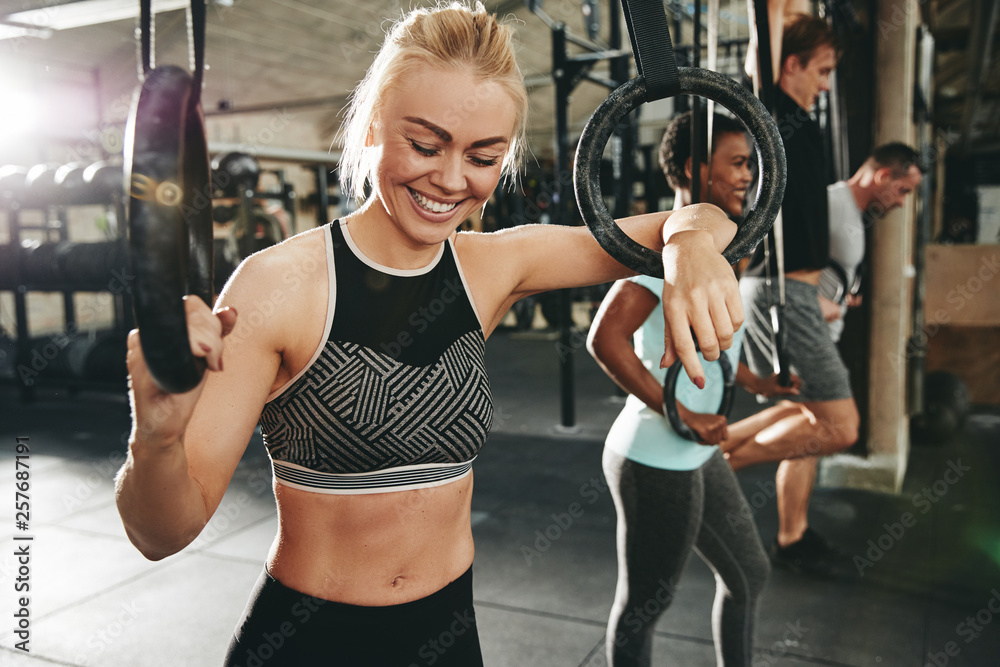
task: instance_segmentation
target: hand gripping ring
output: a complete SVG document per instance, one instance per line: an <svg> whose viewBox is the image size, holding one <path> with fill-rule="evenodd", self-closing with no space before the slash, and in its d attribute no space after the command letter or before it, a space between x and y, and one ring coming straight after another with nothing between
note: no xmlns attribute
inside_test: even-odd
<svg viewBox="0 0 1000 667"><path fill-rule="evenodd" d="M708 70L693 68L679 68L680 92L709 98L730 110L750 132L757 146L761 184L756 201L739 227L735 237L723 254L730 264L749 254L768 232L781 206L786 182L786 164L783 144L776 124L764 106L747 90L728 77ZM586 125L579 141L574 179L577 202L584 220L600 245L619 262L637 272L657 277L663 277L662 257L657 253L632 240L617 225L604 203L599 184L599 165L606 145L618 122L646 100L645 78L640 75L614 90L594 113Z"/></svg>
<svg viewBox="0 0 1000 667"><path fill-rule="evenodd" d="M679 362L675 362L669 369L664 380L663 395L663 401L664 413L674 431L682 437L695 442L699 440L698 435L686 424L680 418L676 400L676 385L682 366ZM722 399L717 414L728 416L732 405L735 382L735 376L727 353L722 353L718 360L723 376L723 390Z"/></svg>

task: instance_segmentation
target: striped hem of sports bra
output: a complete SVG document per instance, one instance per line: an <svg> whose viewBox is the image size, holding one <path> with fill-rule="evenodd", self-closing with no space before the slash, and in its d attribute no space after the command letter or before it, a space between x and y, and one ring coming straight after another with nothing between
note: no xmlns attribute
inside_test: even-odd
<svg viewBox="0 0 1000 667"><path fill-rule="evenodd" d="M385 493L436 487L451 483L467 476L471 473L474 456L470 461L451 464L417 464L376 471L357 473L331 473L312 470L294 463L272 460L272 467L276 481L284 485L310 492L343 495Z"/></svg>

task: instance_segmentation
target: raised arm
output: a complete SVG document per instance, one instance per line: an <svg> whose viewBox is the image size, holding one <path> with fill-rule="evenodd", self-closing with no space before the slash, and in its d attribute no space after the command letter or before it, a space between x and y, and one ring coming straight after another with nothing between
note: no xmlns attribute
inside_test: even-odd
<svg viewBox="0 0 1000 667"><path fill-rule="evenodd" d="M199 386L185 394L165 394L154 385L144 361L137 330L130 333L127 354L133 422L127 458L116 479L116 501L128 538L150 560L158 560L180 551L198 536L217 508L251 436L261 410L275 378L280 362L277 329L251 315L260 307L262 296L271 295L280 278L265 258L254 256L244 264L220 298L214 314L199 298L189 297L186 302L191 348L194 355L208 358L209 369Z"/></svg>
<svg viewBox="0 0 1000 667"><path fill-rule="evenodd" d="M673 212L641 215L619 221L620 226L631 238L663 255L665 280L663 304L669 325L666 332L664 365L679 357L692 379L703 376L691 332L693 327L707 359L714 359L731 344L733 331L742 324L743 314L737 282L731 268L721 254L736 233L736 227L717 206L699 203ZM493 234L460 234L457 244L488 334L516 301L524 296L548 290L604 283L636 274L605 253L585 227L566 227L550 225L525 225Z"/></svg>

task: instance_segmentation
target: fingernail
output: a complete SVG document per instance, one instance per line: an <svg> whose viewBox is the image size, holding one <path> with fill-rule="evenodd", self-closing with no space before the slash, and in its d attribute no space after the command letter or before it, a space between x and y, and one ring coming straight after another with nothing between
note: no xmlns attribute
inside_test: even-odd
<svg viewBox="0 0 1000 667"><path fill-rule="evenodd" d="M231 306L230 306L228 307L227 307L233 314L238 316L238 312L236 308Z"/></svg>
<svg viewBox="0 0 1000 667"><path fill-rule="evenodd" d="M695 384L698 388L703 390L705 387L705 379L702 377L697 377L694 381Z"/></svg>
<svg viewBox="0 0 1000 667"><path fill-rule="evenodd" d="M208 345L204 343L200 343L199 345L203 352L208 353L212 352L211 351L211 347Z"/></svg>

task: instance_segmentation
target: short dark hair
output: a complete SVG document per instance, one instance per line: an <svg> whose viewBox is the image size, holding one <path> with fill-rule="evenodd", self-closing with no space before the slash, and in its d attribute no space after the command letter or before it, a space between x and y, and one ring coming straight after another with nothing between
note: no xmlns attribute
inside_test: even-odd
<svg viewBox="0 0 1000 667"><path fill-rule="evenodd" d="M917 151L905 143L897 142L890 142L879 146L874 149L866 162L876 169L886 167L891 168L894 180L906 176L911 166L916 166L921 173L926 173L926 166L922 162Z"/></svg>
<svg viewBox="0 0 1000 667"><path fill-rule="evenodd" d="M685 163L691 156L691 127L692 111L687 111L675 117L666 130L660 145L658 157L660 166L664 173L671 188L690 187L690 182L685 173ZM712 151L716 150L719 137L724 134L735 133L746 135L747 131L738 120L715 112L714 119ZM707 163L707 154L704 149L708 142L707 135L707 113L703 110L699 113L700 125L700 140L699 144L702 148L702 161Z"/></svg>
<svg viewBox="0 0 1000 667"><path fill-rule="evenodd" d="M797 56L803 66L807 65L818 47L825 45L832 47L839 54L838 42L830 26L824 19L805 14L795 14L785 21L782 37L781 54L779 69L783 67L787 59L793 55Z"/></svg>

